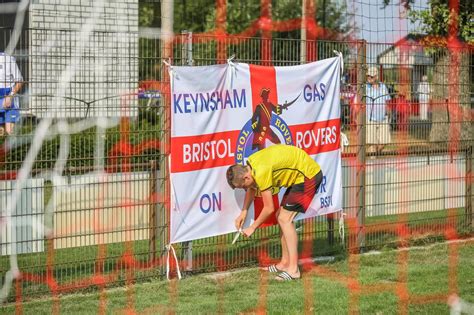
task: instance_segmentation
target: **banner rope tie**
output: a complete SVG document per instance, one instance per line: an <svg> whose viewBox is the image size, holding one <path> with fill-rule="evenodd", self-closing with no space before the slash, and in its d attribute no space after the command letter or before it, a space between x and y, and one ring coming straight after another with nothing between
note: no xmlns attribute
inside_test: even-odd
<svg viewBox="0 0 474 315"><path fill-rule="evenodd" d="M233 60L235 57L235 55L232 55L231 57L227 59L227 63L229 68L229 71L227 71L228 81L227 79L228 84L228 88L229 90L232 89L233 83L233 79L235 76L236 69L235 68L235 64L233 61Z"/></svg>
<svg viewBox="0 0 474 315"><path fill-rule="evenodd" d="M171 251L175 260L176 264L178 279L180 280L182 277L178 261L174 247L170 244L168 245L166 245L167 252L166 269L166 274L168 282L170 279L169 275L170 273L170 253Z"/></svg>
<svg viewBox="0 0 474 315"><path fill-rule="evenodd" d="M340 212L339 223L339 235L341 240L341 244L344 248L345 244L345 238L344 221L344 217L346 214L342 211Z"/></svg>
<svg viewBox="0 0 474 315"><path fill-rule="evenodd" d="M339 57L341 65L341 77L342 79L342 75L344 70L344 63L343 56L342 52L341 52L334 50L332 51Z"/></svg>
<svg viewBox="0 0 474 315"><path fill-rule="evenodd" d="M174 79L176 76L175 72L171 63L171 58L168 58L168 61L164 59L161 61L168 67L168 71L170 78L170 90L173 91L174 85Z"/></svg>

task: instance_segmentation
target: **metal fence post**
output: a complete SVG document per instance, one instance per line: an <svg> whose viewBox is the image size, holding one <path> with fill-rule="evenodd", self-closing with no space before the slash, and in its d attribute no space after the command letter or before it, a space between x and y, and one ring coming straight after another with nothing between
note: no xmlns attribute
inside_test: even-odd
<svg viewBox="0 0 474 315"><path fill-rule="evenodd" d="M472 157L473 151L473 145L469 145L466 151L466 160L465 173L466 171L465 180L465 215L466 225L470 232L472 230L473 225L472 206L473 196L472 192L473 180Z"/></svg>
<svg viewBox="0 0 474 315"><path fill-rule="evenodd" d="M357 245L360 251L365 245L365 232L366 200L366 109L364 96L365 92L366 60L366 41L362 40L357 43L357 64L358 68L357 73L357 98L360 104L357 116L357 143L359 144L357 154L357 171L356 175L357 197L358 206L357 211Z"/></svg>
<svg viewBox="0 0 474 315"><path fill-rule="evenodd" d="M157 162L154 160L150 162L149 179L149 195L150 199L149 208L149 261L155 261L156 257L156 243L157 221L156 213L157 211L157 200L156 196L158 192L157 189L157 180L156 176L157 166Z"/></svg>
<svg viewBox="0 0 474 315"><path fill-rule="evenodd" d="M192 66L193 62L192 55L193 57L192 33L185 30L180 33L183 35L182 50L182 65ZM187 241L182 243L182 251L183 261L185 261L185 271L192 271L193 267L192 241Z"/></svg>
<svg viewBox="0 0 474 315"><path fill-rule="evenodd" d="M300 64L305 64L307 59L307 40L306 19L307 19L306 12L306 1L302 0L302 10L301 14L302 18L301 20L300 45Z"/></svg>
<svg viewBox="0 0 474 315"><path fill-rule="evenodd" d="M168 163L171 129L171 97L169 89L166 89L166 92L163 96L161 107L162 111L161 128L164 131L161 139L160 150L160 160L159 162L160 176L163 180L162 185L162 192L165 197L165 201L160 212L158 225L162 227L160 235L161 247L161 252L165 252L165 245L169 244L170 219L169 215L170 211L170 198L171 194L170 175L170 171ZM163 0L161 3L161 58L169 59L173 59L173 48L174 44L173 39L173 0ZM161 76L163 82L170 86L170 77L164 66L160 68ZM165 265L161 264L161 274L165 274Z"/></svg>
<svg viewBox="0 0 474 315"><path fill-rule="evenodd" d="M327 215L326 214L327 222L327 232L328 244L332 246L333 244L334 246L334 213L332 213Z"/></svg>
<svg viewBox="0 0 474 315"><path fill-rule="evenodd" d="M181 33L182 45L181 49L182 55L182 59L181 61L182 65L192 66L194 61L193 60L193 47L192 43L193 39L193 32L188 31L184 29Z"/></svg>

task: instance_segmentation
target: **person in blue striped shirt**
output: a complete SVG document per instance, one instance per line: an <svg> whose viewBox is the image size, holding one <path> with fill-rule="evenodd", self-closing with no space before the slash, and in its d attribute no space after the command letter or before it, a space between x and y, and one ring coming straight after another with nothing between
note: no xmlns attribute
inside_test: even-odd
<svg viewBox="0 0 474 315"><path fill-rule="evenodd" d="M384 148L387 144L391 143L391 139L387 107L387 101L391 99L388 89L379 79L378 70L376 66L370 66L367 72L366 98L366 108L367 132L366 143L369 144L369 148L375 144L377 154L381 153Z"/></svg>

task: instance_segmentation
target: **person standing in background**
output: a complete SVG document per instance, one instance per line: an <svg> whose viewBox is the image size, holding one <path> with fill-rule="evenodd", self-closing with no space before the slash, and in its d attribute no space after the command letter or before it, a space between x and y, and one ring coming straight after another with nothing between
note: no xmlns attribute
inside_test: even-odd
<svg viewBox="0 0 474 315"><path fill-rule="evenodd" d="M419 111L419 115L421 120L428 120L428 110L430 98L431 91L431 87L428 81L428 77L425 75L423 75L417 91L419 94L419 102L420 106Z"/></svg>
<svg viewBox="0 0 474 315"><path fill-rule="evenodd" d="M23 78L14 57L4 53L0 53L0 130L0 134L6 133L9 134L13 133L14 125L20 120L20 111L18 95L23 85Z"/></svg>
<svg viewBox="0 0 474 315"><path fill-rule="evenodd" d="M374 65L367 70L366 101L367 139L366 143L370 146L375 145L376 149L376 153L381 153L385 146L387 144L391 143L391 137L389 124L389 120L387 114L387 101L391 100L387 87L379 79L378 70Z"/></svg>
<svg viewBox="0 0 474 315"><path fill-rule="evenodd" d="M392 100L394 105L393 109L391 114L395 116L395 126L394 130L402 131L404 132L408 132L408 120L410 112L410 104L406 97L405 92L399 92L396 98Z"/></svg>

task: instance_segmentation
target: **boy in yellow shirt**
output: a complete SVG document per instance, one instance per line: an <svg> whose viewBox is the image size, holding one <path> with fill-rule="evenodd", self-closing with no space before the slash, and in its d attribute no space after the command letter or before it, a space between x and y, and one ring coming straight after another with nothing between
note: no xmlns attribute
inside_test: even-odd
<svg viewBox="0 0 474 315"><path fill-rule="evenodd" d="M263 209L253 224L241 231L248 237L263 223L274 210L272 194L272 188L287 188L282 200L281 205L276 214L277 221L281 228L282 233L281 237L282 257L279 263L268 267L268 271L278 273L276 280L293 280L301 277L298 265L297 235L293 220L298 213L303 213L307 210L317 191L322 181L323 176L320 166L302 149L292 146L277 144L261 150L251 155L247 161L247 165L236 164L229 167L226 174L228 183L233 189L238 188L246 189L246 193L241 213L235 220L236 229L241 229L247 215L248 208L253 201L257 192L260 191L263 201Z"/></svg>

